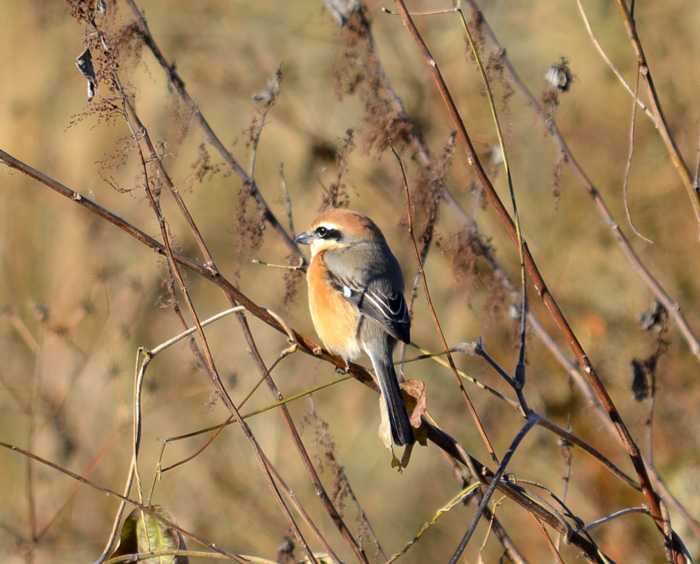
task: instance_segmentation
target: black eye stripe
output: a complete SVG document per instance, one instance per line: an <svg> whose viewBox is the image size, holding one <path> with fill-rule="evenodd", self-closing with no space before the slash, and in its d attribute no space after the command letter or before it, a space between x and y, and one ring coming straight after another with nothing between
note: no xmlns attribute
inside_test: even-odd
<svg viewBox="0 0 700 564"><path fill-rule="evenodd" d="M339 240L341 237L341 233L337 229L329 228L323 226L319 226L315 231L317 236L323 239L334 239Z"/></svg>

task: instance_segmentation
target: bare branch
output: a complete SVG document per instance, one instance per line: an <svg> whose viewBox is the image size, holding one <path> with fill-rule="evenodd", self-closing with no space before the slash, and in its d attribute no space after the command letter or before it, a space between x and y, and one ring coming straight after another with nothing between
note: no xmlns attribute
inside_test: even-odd
<svg viewBox="0 0 700 564"><path fill-rule="evenodd" d="M169 64L164 55L151 33L146 20L138 6L134 0L126 0L140 29L142 40L162 67L171 86L190 110L209 143L213 146L232 171L237 175L264 212L264 218L276 232L292 254L305 259L292 237L284 228L272 211L255 181L238 162L216 134L194 100L190 95L174 64Z"/></svg>
<svg viewBox="0 0 700 564"><path fill-rule="evenodd" d="M652 111L655 118L655 124L669 155L670 160L679 176L690 200L692 209L700 228L700 193L695 188L688 168L681 154L671 133L662 109L661 104L647 59L637 32L636 23L632 10L627 7L624 0L615 0L622 16L629 40L636 54L639 70L647 86L647 91Z"/></svg>
<svg viewBox="0 0 700 564"><path fill-rule="evenodd" d="M632 220L629 205L628 196L629 180L632 164L632 160L634 152L634 143L637 105L633 103L630 125L629 140L629 146L628 155L626 163L623 184L623 196L625 211L629 226L636 235L648 243L653 244L654 242L640 233L635 226ZM635 84L635 97L638 92L639 84L640 70L637 69Z"/></svg>
<svg viewBox="0 0 700 564"><path fill-rule="evenodd" d="M538 416L530 414L525 424L512 441L510 447L506 452L488 488L484 494L483 498L471 520L469 525L456 550L450 559L450 564L456 564L459 560L475 530L479 520L490 500L493 494L511 459L518 447L529 431L537 422Z"/></svg>
<svg viewBox="0 0 700 564"><path fill-rule="evenodd" d="M633 105L639 107L652 122L654 122L654 117L652 113L649 109L639 97L637 87L633 90L625 80L621 73L608 57L592 30L590 23L580 0L576 0L578 9L590 39L600 56L613 73L620 83L633 99ZM639 76L639 71L636 75Z"/></svg>
<svg viewBox="0 0 700 564"><path fill-rule="evenodd" d="M612 214L600 190L595 186L574 155L550 113L546 111L518 74L507 55L506 50L501 44L475 0L464 0L470 7L473 21L479 22L479 29L491 42L498 53L505 72L514 86L524 97L527 103L544 125L546 131L562 154L566 156L566 161L572 168L582 186L593 200L603 223L609 227L616 242L636 273L669 312L695 358L700 362L700 341L689 325L677 301L673 299L663 286L634 250Z"/></svg>
<svg viewBox="0 0 700 564"><path fill-rule="evenodd" d="M663 518L659 498L651 482L638 447L586 353L547 286L528 248L524 245L526 265L535 289L570 346L583 370L592 389L614 425L620 441L630 458L640 479L642 490L649 504L652 516L659 531L664 537L666 546L672 546L671 531L667 521ZM403 24L413 37L430 71L451 119L464 145L467 158L489 202L496 212L499 220L513 241L518 244L517 232L512 220L494 189L479 160L471 140L439 68L406 8L403 0L395 0L396 6L401 12ZM681 555L677 549L670 548L674 554Z"/></svg>

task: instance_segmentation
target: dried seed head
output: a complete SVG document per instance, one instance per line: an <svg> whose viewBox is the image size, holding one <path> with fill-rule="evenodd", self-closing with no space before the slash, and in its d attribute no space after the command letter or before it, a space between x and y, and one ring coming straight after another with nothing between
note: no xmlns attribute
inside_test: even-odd
<svg viewBox="0 0 700 564"><path fill-rule="evenodd" d="M545 77L546 81L560 92L567 92L570 88L573 81L573 75L570 69L568 61L565 57L562 57L559 62L552 65L546 70Z"/></svg>

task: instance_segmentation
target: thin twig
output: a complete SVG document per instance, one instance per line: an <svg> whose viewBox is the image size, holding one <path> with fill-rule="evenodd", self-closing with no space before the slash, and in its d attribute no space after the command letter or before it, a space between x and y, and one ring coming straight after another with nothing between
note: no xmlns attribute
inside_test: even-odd
<svg viewBox="0 0 700 564"><path fill-rule="evenodd" d="M616 77L621 84L633 99L633 104L639 107L652 122L654 122L654 116L650 110L638 96L638 88L632 89L626 81L620 72L607 55L594 33L591 26L582 4L580 0L576 0L578 8L580 14L587 32L592 43L603 60ZM638 71L637 76L640 76Z"/></svg>
<svg viewBox="0 0 700 564"><path fill-rule="evenodd" d="M564 562L557 546L555 545L546 529L540 520L533 516L532 516L545 540L546 543L552 553L555 560L558 564L564 564Z"/></svg>
<svg viewBox="0 0 700 564"><path fill-rule="evenodd" d="M513 184L509 160L501 125L498 115L490 82L480 56L478 48L470 31L460 2L457 1L455 10L458 14L471 51L477 64L487 95L492 118L495 126L498 141L502 156L513 213L518 249L520 277L519 353L512 386L517 395L524 416L529 410L524 396L523 389L525 384L526 362L526 336L528 305L527 283L524 256L525 244Z"/></svg>
<svg viewBox="0 0 700 564"><path fill-rule="evenodd" d="M192 454L183 459L162 468L159 472L164 473L188 462L203 452L219 435L225 427L235 422L234 416L229 416L223 423L194 431L181 435L164 439L160 458L162 462L163 455L165 446L171 442L193 437L201 434L214 431L207 441ZM353 376L347 375L299 393L288 396L283 399L272 404L242 415L242 419L247 419L274 409L311 395L319 391L345 381L349 380ZM252 391L240 403L238 407L240 410L245 402L252 395ZM253 392L264 379L262 377L258 382L253 390ZM275 367L273 366L270 371Z"/></svg>
<svg viewBox="0 0 700 564"><path fill-rule="evenodd" d="M498 458L474 405L460 378L449 346L432 300L426 276L424 271L419 248L415 236L413 221L413 208L405 170L400 156L393 146L390 147L398 162L402 176L408 219L408 230L411 238L423 284L427 302L440 337L451 369L458 383L463 399L492 460L498 463Z"/></svg>
<svg viewBox="0 0 700 564"><path fill-rule="evenodd" d="M329 496L307 451L285 403L281 403L279 411L291 434L295 445L300 455L314 487L315 492L321 501L326 511L341 535L346 541L359 561L368 564L368 560L363 548L357 541ZM273 379L259 352L250 332L246 330L245 334L248 345L258 370L265 379L272 394L279 402L283 402L284 398ZM247 323L243 318L242 323Z"/></svg>
<svg viewBox="0 0 700 564"><path fill-rule="evenodd" d="M637 236L648 243L652 244L655 242L641 234L635 226L630 213L628 195L629 181L634 151L637 106L633 101L631 116L629 136L629 146L628 155L625 167L623 186L623 195L624 207L629 226ZM637 69L635 84L635 99L639 89L640 74L641 74L639 67Z"/></svg>
<svg viewBox="0 0 700 564"><path fill-rule="evenodd" d="M490 515L488 525L488 527L483 540L479 549L479 554L482 555L487 545L492 530L496 519L496 513L498 506L506 499L504 495L494 503L493 507L490 511Z"/></svg>
<svg viewBox="0 0 700 564"><path fill-rule="evenodd" d="M161 343L146 353L151 358L155 357L161 352L196 332L199 329L195 326L192 326L175 336ZM202 321L200 326L204 327L217 321L231 314L245 310L244 306L236 306L222 311Z"/></svg>
<svg viewBox="0 0 700 564"><path fill-rule="evenodd" d="M274 268L287 270L298 271L304 271L305 267L302 263L295 265L284 265L269 263L259 259L251 259L252 263L270 268Z"/></svg>
<svg viewBox="0 0 700 564"><path fill-rule="evenodd" d="M654 466L650 464L649 469L657 485L667 504L673 506L683 517L692 533L699 542L700 540L700 522L695 516L691 515L689 511L686 507L668 488L666 484Z"/></svg>
<svg viewBox="0 0 700 564"><path fill-rule="evenodd" d="M134 0L126 0L133 14L140 31L142 39L164 71L171 86L185 104L189 108L209 143L213 146L232 171L236 174L263 211L264 220L267 221L293 255L305 259L292 237L284 228L272 211L254 179L250 177L216 134L194 100L190 95L174 64L169 63L151 33L144 15Z"/></svg>
<svg viewBox="0 0 700 564"><path fill-rule="evenodd" d="M571 446L571 443L565 439L560 439L560 451L564 460L565 469L562 478L562 491L561 498L565 503L568 496L572 474L573 458ZM555 548L558 550L560 546L562 538L561 534L558 533L555 544ZM568 415L567 430L571 429L570 415ZM570 382L570 395L572 391L572 387Z"/></svg>
<svg viewBox="0 0 700 564"><path fill-rule="evenodd" d="M238 562L246 562L240 555L227 551L197 535L179 526L175 523L162 516L157 510L120 494L114 490L96 484L90 480L59 465L22 448L0 440L0 447L20 454L25 457L55 470L75 480L107 495L124 501L134 506L153 517L167 526L176 530L200 544L212 550L228 557Z"/></svg>
<svg viewBox="0 0 700 564"><path fill-rule="evenodd" d="M664 545L673 546L672 531L663 517L659 498L651 482L639 449L616 406L578 339L571 328L561 309L548 288L526 244L523 244L526 264L535 289L575 355L592 389L614 425L621 443L632 462L641 484L643 493L649 505L652 516L659 531L664 536ZM463 143L468 161L489 202L496 212L499 220L513 241L517 244L517 233L512 220L480 163L472 142L438 65L408 12L403 0L395 0L397 8L401 11L403 24L415 41L430 71L451 119ZM674 554L681 555L677 548L670 548Z"/></svg>
<svg viewBox="0 0 700 564"><path fill-rule="evenodd" d="M287 219L289 233L296 233L293 216L293 209L292 202L286 177L284 170L284 163L281 162L279 166L280 186L282 193L283 203L284 203ZM304 257L300 257L301 262L301 266L303 266L303 261Z"/></svg>
<svg viewBox="0 0 700 564"><path fill-rule="evenodd" d="M642 506L626 508L612 513L606 516L591 522L584 527L585 530L589 531L617 518L631 513L640 513L649 514L649 511L647 507L642 505Z"/></svg>
<svg viewBox="0 0 700 564"><path fill-rule="evenodd" d="M657 129L667 150L670 160L679 176L683 185L687 192L696 221L700 228L700 192L695 190L689 169L684 160L671 133L663 111L648 62L637 31L636 22L631 9L627 7L625 0L615 0L621 15L631 44L636 55L639 68L647 87L647 91L652 111L655 117L654 122Z"/></svg>
<svg viewBox="0 0 700 564"><path fill-rule="evenodd" d="M450 511L478 488L481 484L478 482L474 482L462 490L436 511L431 520L424 523L419 529L412 539L405 544L400 551L392 555L389 559L386 564L391 564L407 553L412 546L421 539L424 533L437 523L442 516Z"/></svg>
<svg viewBox="0 0 700 564"><path fill-rule="evenodd" d="M527 103L544 125L546 133L550 136L560 152L564 156L584 188L593 201L604 225L609 227L616 242L636 273L668 311L696 359L700 362L700 341L689 325L677 301L674 300L634 250L612 214L601 192L593 183L578 161L559 130L555 121L550 112L546 111L538 99L530 90L518 74L508 56L506 49L502 46L475 0L465 0L470 7L473 21L479 22L479 29L490 41L499 55L499 59L507 76L515 87L524 97ZM451 194L446 195L449 202Z"/></svg>
<svg viewBox="0 0 700 564"><path fill-rule="evenodd" d="M510 460L515 453L519 445L533 426L537 423L538 416L532 413L530 413L526 422L511 443L510 447L506 452L486 491L480 504L472 518L469 525L458 546L454 553L450 559L450 564L456 564L459 560L474 532L483 512L503 475Z"/></svg>
<svg viewBox="0 0 700 564"><path fill-rule="evenodd" d="M27 537L29 542L27 556L27 564L33 564L35 546L38 539L37 533L38 531L36 502L33 461L27 457L26 461L25 472L26 479L25 484L25 492L28 516L27 515L28 533ZM38 400L39 394L41 387L41 362L42 356L40 352L34 356L34 364L30 386L31 399L28 405L28 422L26 442L29 450L33 449L36 432L36 423Z"/></svg>
<svg viewBox="0 0 700 564"><path fill-rule="evenodd" d="M266 461L279 485L303 520L326 550L331 558L334 564L340 564L343 562L335 552L327 539L313 520L308 512L300 502L295 493L287 484L271 462L267 458Z"/></svg>

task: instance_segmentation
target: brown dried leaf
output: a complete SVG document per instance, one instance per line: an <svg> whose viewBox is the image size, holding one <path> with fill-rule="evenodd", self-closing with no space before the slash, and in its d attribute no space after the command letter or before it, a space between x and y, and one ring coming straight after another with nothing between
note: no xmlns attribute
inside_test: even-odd
<svg viewBox="0 0 700 564"><path fill-rule="evenodd" d="M424 382L416 379L410 379L399 384L403 392L404 400L411 424L414 428L414 434L418 442L423 446L427 446L427 433L422 426L421 417L427 414L427 397L426 386Z"/></svg>
<svg viewBox="0 0 700 564"><path fill-rule="evenodd" d="M424 382L414 379L410 379L401 383L400 386L404 393L404 401L410 414L409 418L412 426L417 429L421 427L421 417L427 412L427 406L426 387Z"/></svg>

